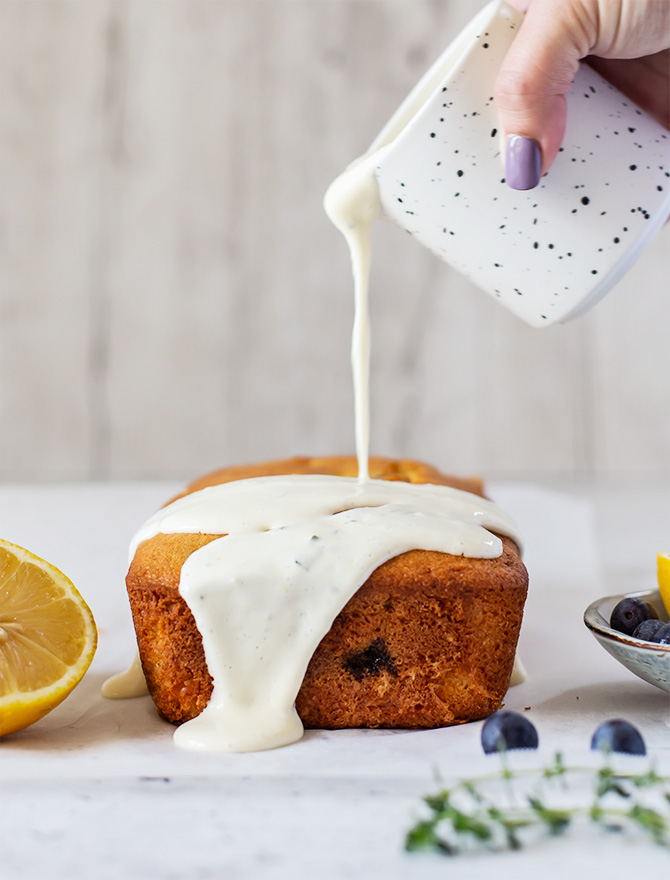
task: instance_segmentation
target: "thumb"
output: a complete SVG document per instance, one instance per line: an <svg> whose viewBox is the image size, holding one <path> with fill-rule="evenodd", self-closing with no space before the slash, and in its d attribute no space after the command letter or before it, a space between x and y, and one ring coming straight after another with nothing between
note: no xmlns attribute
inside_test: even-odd
<svg viewBox="0 0 670 880"><path fill-rule="evenodd" d="M554 159L564 136L566 116L565 96L570 89L581 58L587 55L594 42L596 25L588 14L589 3L578 3L571 0L532 0L521 27L505 58L495 83L495 95L501 130L506 142L506 180L513 189L532 189L539 181L541 174L547 171Z"/></svg>

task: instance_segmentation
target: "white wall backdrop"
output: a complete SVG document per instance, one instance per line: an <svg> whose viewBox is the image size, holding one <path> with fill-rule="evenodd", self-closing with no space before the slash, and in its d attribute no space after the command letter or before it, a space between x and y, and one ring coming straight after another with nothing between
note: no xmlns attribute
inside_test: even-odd
<svg viewBox="0 0 670 880"><path fill-rule="evenodd" d="M353 413L348 351L353 302L346 247L323 213L320 200L330 180L364 149L426 67L479 5L468 0L0 0L0 480L21 481L190 477L220 465L296 453L341 453L353 450ZM379 453L424 458L453 471L517 477L607 476L670 477L670 227L666 228L621 285L591 313L573 324L541 330L527 328L396 229L385 225L377 231L373 287L373 449Z"/></svg>

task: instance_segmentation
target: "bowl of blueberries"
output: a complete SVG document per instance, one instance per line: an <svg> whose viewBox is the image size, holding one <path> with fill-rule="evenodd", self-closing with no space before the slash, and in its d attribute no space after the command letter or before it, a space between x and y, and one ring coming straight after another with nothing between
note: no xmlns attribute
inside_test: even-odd
<svg viewBox="0 0 670 880"><path fill-rule="evenodd" d="M659 590L651 590L601 598L592 603L584 613L584 622L603 647L616 659L636 675L651 684L670 693L670 623Z"/></svg>

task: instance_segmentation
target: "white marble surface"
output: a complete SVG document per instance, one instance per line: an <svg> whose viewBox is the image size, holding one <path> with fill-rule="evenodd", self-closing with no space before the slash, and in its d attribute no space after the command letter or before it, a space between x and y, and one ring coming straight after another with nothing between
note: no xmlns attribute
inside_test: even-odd
<svg viewBox="0 0 670 880"><path fill-rule="evenodd" d="M0 742L0 787L5 805L1 830L3 878L128 878L132 880L211 878L285 878L318 875L323 878L413 878L510 876L564 878L571 869L581 876L606 864L609 878L667 865L667 853L646 845L581 834L536 845L521 853L461 859L456 863L401 851L404 834L418 812L419 796L433 789L433 769L438 766L445 780L491 767L479 750L480 723L427 732L309 732L302 742L282 750L248 755L202 756L175 749L170 726L158 720L149 698L118 702L102 700L98 690L105 677L125 664L132 651L132 635L123 587L127 543L136 525L176 488L165 483L36 487L5 486L0 489L0 534L53 561L71 576L93 608L100 630L100 647L90 671L74 694L40 723ZM629 674L602 651L580 621L585 606L604 591L599 562L636 572L632 588L639 588L639 578L653 578L653 555L670 533L661 490L556 492L531 486L504 484L492 487L495 497L515 514L524 532L532 584L521 639L521 653L530 673L528 681L508 693L506 707L526 712L540 731L542 759L561 749L576 762L585 757L593 728L607 717L624 716L638 723L659 765L670 773L670 706L666 695ZM610 520L601 520L603 498Z"/></svg>

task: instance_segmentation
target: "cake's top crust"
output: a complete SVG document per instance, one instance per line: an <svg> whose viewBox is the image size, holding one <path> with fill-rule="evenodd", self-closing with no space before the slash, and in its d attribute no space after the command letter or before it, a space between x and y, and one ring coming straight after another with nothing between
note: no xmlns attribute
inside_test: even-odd
<svg viewBox="0 0 670 880"><path fill-rule="evenodd" d="M345 456L304 457L300 456L225 468L210 473L192 482L177 497L191 493L213 485L232 481L264 476L295 474L327 474L355 478L358 474L358 462L356 456ZM369 460L369 479L381 479L393 481L401 481L418 484L427 483L449 486L468 492L484 496L483 482L479 476L459 477L447 476L431 465L410 459L393 459L373 455Z"/></svg>

